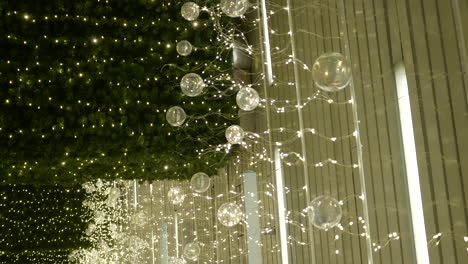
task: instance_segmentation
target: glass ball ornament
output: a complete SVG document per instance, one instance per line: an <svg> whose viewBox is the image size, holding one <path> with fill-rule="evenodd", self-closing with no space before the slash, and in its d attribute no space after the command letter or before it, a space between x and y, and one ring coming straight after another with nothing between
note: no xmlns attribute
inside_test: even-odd
<svg viewBox="0 0 468 264"><path fill-rule="evenodd" d="M317 228L324 230L332 228L336 226L340 222L342 215L342 209L340 204L337 200L332 197L328 196L320 196L310 201L308 209L308 213L309 221Z"/></svg>
<svg viewBox="0 0 468 264"><path fill-rule="evenodd" d="M182 258L172 257L169 262L169 264L186 264L186 261Z"/></svg>
<svg viewBox="0 0 468 264"><path fill-rule="evenodd" d="M172 126L182 126L186 119L186 114L184 110L181 107L175 106L169 109L166 114L166 119L168 123Z"/></svg>
<svg viewBox="0 0 468 264"><path fill-rule="evenodd" d="M236 100L237 104L242 110L247 111L251 111L253 110L259 105L260 99L258 92L254 89L249 87L245 87L241 89L240 89L236 96Z"/></svg>
<svg viewBox="0 0 468 264"><path fill-rule="evenodd" d="M118 199L120 197L121 193L120 189L116 187L115 187L111 188L111 189L109 193L109 199L114 200Z"/></svg>
<svg viewBox="0 0 468 264"><path fill-rule="evenodd" d="M94 224L90 224L86 230L85 233L87 236L91 236L94 232L96 229L96 225Z"/></svg>
<svg viewBox="0 0 468 264"><path fill-rule="evenodd" d="M184 94L190 97L195 97L199 95L203 92L205 85L205 84L203 80L198 74L194 73L189 73L185 75L184 75L180 83L181 89Z"/></svg>
<svg viewBox="0 0 468 264"><path fill-rule="evenodd" d="M182 6L181 10L181 14L183 18L189 21L193 21L197 19L199 15L200 11L200 9L198 5L192 2L187 2Z"/></svg>
<svg viewBox="0 0 468 264"><path fill-rule="evenodd" d="M149 219L146 213L142 210L141 210L137 212L136 212L133 220L136 225L141 227L142 226L146 225L148 223Z"/></svg>
<svg viewBox="0 0 468 264"><path fill-rule="evenodd" d="M168 192L167 197L170 202L175 205L181 204L184 201L185 197L185 196L182 189L179 187L171 187L169 191Z"/></svg>
<svg viewBox="0 0 468 264"><path fill-rule="evenodd" d="M187 244L184 247L183 253L185 257L186 258L194 261L198 259L200 254L201 250L200 246L198 242L191 242Z"/></svg>
<svg viewBox="0 0 468 264"><path fill-rule="evenodd" d="M230 144L239 144L243 141L245 134L244 130L240 126L236 125L231 125L233 126L228 127L225 132L225 136L227 140Z"/></svg>
<svg viewBox="0 0 468 264"><path fill-rule="evenodd" d="M227 16L232 17L239 17L245 14L247 10L249 7L249 1L247 0L221 0L220 5L221 5L221 9Z"/></svg>
<svg viewBox="0 0 468 264"><path fill-rule="evenodd" d="M243 213L241 209L237 204L232 202L228 202L221 205L218 209L217 213L217 217L221 224L228 227L231 227L238 224L242 219L243 215Z"/></svg>
<svg viewBox="0 0 468 264"><path fill-rule="evenodd" d="M202 193L207 191L210 187L211 181L210 177L205 173L201 172L197 172L199 173L195 173L192 177L190 183L192 190L198 193Z"/></svg>
<svg viewBox="0 0 468 264"><path fill-rule="evenodd" d="M178 42L176 48L177 51L179 55L183 56L187 56L191 54L193 48L190 42L186 40L181 40L183 41Z"/></svg>
<svg viewBox="0 0 468 264"><path fill-rule="evenodd" d="M327 53L320 56L314 63L312 69L312 76L316 85L323 90L329 92L335 92L340 90L346 87L350 82L352 78L351 66L346 58L340 53L332 52L334 53Z"/></svg>

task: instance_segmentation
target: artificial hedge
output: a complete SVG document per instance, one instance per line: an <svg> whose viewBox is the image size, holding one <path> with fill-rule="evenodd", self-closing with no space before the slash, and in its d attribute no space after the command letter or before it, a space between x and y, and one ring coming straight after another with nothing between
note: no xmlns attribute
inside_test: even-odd
<svg viewBox="0 0 468 264"><path fill-rule="evenodd" d="M224 61L216 60L216 37L207 15L203 13L196 25L183 19L180 14L181 1L123 0L85 0L77 1L61 0L39 1L30 0L14 1L0 0L0 122L0 183L49 184L73 185L97 178L116 179L138 179L187 178L197 171L213 172L224 159L220 154L205 155L201 160L197 156L197 150L224 142L223 133L226 125L232 124L236 109L231 94L215 99L210 93L194 98L183 96L177 84L186 72L195 72L206 78L213 78L231 67ZM191 123L188 127L174 128L165 122L165 110L176 105L183 107L188 115L197 116L213 112L219 113ZM187 57L178 56L175 47L177 41L187 39L198 49Z"/></svg>
<svg viewBox="0 0 468 264"><path fill-rule="evenodd" d="M58 185L0 185L0 263L67 263L70 251L76 248L91 246L83 237L83 231L87 225L85 216L87 212L82 205L85 194L81 186L65 187Z"/></svg>

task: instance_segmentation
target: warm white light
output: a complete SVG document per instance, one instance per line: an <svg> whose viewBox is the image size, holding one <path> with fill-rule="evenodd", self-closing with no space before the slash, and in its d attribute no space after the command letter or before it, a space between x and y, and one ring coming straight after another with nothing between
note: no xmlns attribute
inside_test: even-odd
<svg viewBox="0 0 468 264"><path fill-rule="evenodd" d="M265 56L266 72L266 77L270 86L273 82L273 71L272 69L271 48L269 36L268 19L268 17L266 7L266 2L265 0L261 0L262 25L263 31Z"/></svg>
<svg viewBox="0 0 468 264"><path fill-rule="evenodd" d="M287 223L286 216L287 212L286 210L284 188L283 169L282 167L280 149L275 147L275 165L276 187L277 192L278 212L280 237L281 249L281 254L282 264L289 264L288 253L288 240Z"/></svg>
<svg viewBox="0 0 468 264"><path fill-rule="evenodd" d="M395 72L400 120L400 123L403 145L407 183L408 189L413 227L413 233L415 244L417 263L420 264L425 264L430 263L429 260L428 250L426 237L425 222L420 188L418 164L417 158L412 117L408 86L405 68L403 64L396 65Z"/></svg>

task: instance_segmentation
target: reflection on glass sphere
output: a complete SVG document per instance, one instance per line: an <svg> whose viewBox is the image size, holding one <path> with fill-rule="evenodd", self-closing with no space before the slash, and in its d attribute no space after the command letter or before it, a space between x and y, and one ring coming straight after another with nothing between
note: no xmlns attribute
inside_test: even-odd
<svg viewBox="0 0 468 264"><path fill-rule="evenodd" d="M119 198L121 193L119 188L115 187L114 187L110 190L109 195L109 199L114 200L118 199Z"/></svg>
<svg viewBox="0 0 468 264"><path fill-rule="evenodd" d="M91 236L95 230L96 229L96 225L91 223L86 230L85 233L87 236Z"/></svg>
<svg viewBox="0 0 468 264"><path fill-rule="evenodd" d="M167 197L170 202L175 205L181 204L184 201L185 197L185 196L181 188L179 187L171 187L169 191L168 192Z"/></svg>
<svg viewBox="0 0 468 264"><path fill-rule="evenodd" d="M199 257L201 250L201 249L198 242L193 242L186 244L184 248L184 257L190 260L197 260Z"/></svg>
<svg viewBox="0 0 468 264"><path fill-rule="evenodd" d="M335 199L331 197L327 196L320 196L312 200L309 204L308 213L309 221L316 227L323 230L332 228L336 226L340 222L342 215L342 209L340 203Z"/></svg>
<svg viewBox="0 0 468 264"><path fill-rule="evenodd" d="M137 211L134 216L134 223L138 226L143 226L147 224L149 220L149 219L145 211L141 210L139 211Z"/></svg>
<svg viewBox="0 0 468 264"><path fill-rule="evenodd" d="M253 110L259 105L260 99L258 92L254 89L249 87L244 87L237 93L236 100L237 104L242 110L247 111L251 111Z"/></svg>
<svg viewBox="0 0 468 264"><path fill-rule="evenodd" d="M312 70L312 74L315 84L320 88L325 91L329 92L333 92L338 91L344 88L350 83L352 76L351 67L347 60L342 54L338 53L327 53L322 55L317 59L313 65Z"/></svg>
<svg viewBox="0 0 468 264"><path fill-rule="evenodd" d="M172 126L180 126L185 122L186 116L185 112L181 107L175 106L169 109L166 114L166 119L168 123Z"/></svg>
<svg viewBox="0 0 468 264"><path fill-rule="evenodd" d="M183 18L189 21L193 21L197 19L199 15L200 11L200 9L198 5L192 2L188 2L184 4L181 9L181 14Z"/></svg>
<svg viewBox="0 0 468 264"><path fill-rule="evenodd" d="M183 41L178 42L176 48L177 52L182 56L189 56L192 51L192 46L190 42L186 40L181 40Z"/></svg>
<svg viewBox="0 0 468 264"><path fill-rule="evenodd" d="M169 264L186 264L186 262L183 258L171 257L170 262L169 260Z"/></svg>
<svg viewBox="0 0 468 264"><path fill-rule="evenodd" d="M220 206L217 213L218 220L225 226L230 227L236 225L242 220L243 214L241 208L235 203L231 202L229 203L225 203Z"/></svg>
<svg viewBox="0 0 468 264"><path fill-rule="evenodd" d="M209 189L211 181L210 177L205 173L201 172L197 172L199 173L195 173L192 177L190 183L192 190L198 193L202 193L207 191Z"/></svg>
<svg viewBox="0 0 468 264"><path fill-rule="evenodd" d="M233 125L229 127L228 127L225 132L225 136L227 140L230 144L239 144L242 142L245 135L245 133L243 129L239 126L237 125Z"/></svg>
<svg viewBox="0 0 468 264"><path fill-rule="evenodd" d="M221 0L220 5L221 5L221 9L227 16L232 17L239 17L245 14L249 6L249 4L248 0Z"/></svg>
<svg viewBox="0 0 468 264"><path fill-rule="evenodd" d="M180 83L181 89L184 94L188 96L193 97L200 95L203 91L205 84L203 80L198 74L194 73L189 73L185 75L184 75Z"/></svg>

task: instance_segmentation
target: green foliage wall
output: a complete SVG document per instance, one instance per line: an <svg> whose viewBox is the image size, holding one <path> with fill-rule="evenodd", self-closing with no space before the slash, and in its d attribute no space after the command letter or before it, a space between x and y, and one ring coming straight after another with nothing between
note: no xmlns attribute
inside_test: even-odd
<svg viewBox="0 0 468 264"><path fill-rule="evenodd" d="M196 150L224 142L224 129L234 115L232 95L214 100L212 92L196 98L183 97L178 84L183 74L193 71L208 79L218 77L220 71L229 68L225 62L216 59L215 36L207 17L200 17L197 27L180 16L181 1L118 0L96 0L74 1L65 0L35 1L31 0L13 1L2 0L0 4L0 133L0 178L2 183L27 183L72 185L95 178L135 178L144 179L167 178L187 178L197 171L211 171L223 157L213 155L198 159ZM176 105L182 106L189 116L203 115L213 112L220 113L195 122L184 128L173 128L166 123L164 110ZM174 44L186 38L198 49L187 57L178 57Z"/></svg>
<svg viewBox="0 0 468 264"><path fill-rule="evenodd" d="M27 185L2 185L0 191L0 263L57 263L66 262L68 253L74 248L88 246L86 242L82 239L84 230L87 224L82 216L86 214L86 210L81 206L85 195L80 186L71 187Z"/></svg>

